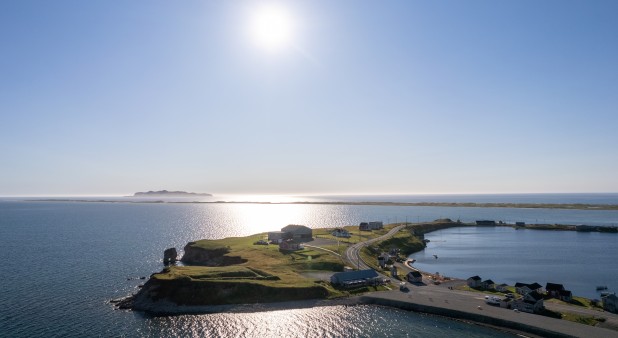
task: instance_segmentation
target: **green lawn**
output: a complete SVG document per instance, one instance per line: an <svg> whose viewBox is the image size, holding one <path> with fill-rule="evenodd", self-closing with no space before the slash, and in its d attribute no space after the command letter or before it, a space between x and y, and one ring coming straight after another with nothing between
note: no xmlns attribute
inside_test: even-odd
<svg viewBox="0 0 618 338"><path fill-rule="evenodd" d="M257 245L253 243L265 237L265 233L242 237L234 237L217 240L201 240L190 243L190 246L206 250L211 254L231 258L217 261L231 265L217 266L169 266L159 273L153 275L152 279L168 286L176 285L176 287L165 287L161 289L159 297L165 296L184 304L216 304L242 302L267 301L339 297L355 293L371 291L371 288L355 290L336 290L329 283L305 277L302 273L311 272L333 272L343 271L343 263L340 256L321 250L307 247L299 251L281 252L278 245ZM364 241L384 234L395 225L389 225L384 229L376 231L358 233L358 226L345 227L354 235L348 239L340 239L339 252L343 253L348 246L359 241ZM314 237L337 240L331 233L332 229L314 229ZM337 244L324 246L328 249L337 252Z"/></svg>

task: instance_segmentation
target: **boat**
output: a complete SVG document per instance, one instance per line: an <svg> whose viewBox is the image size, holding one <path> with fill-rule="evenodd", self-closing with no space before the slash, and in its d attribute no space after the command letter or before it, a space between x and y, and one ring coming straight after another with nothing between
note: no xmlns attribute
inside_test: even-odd
<svg viewBox="0 0 618 338"><path fill-rule="evenodd" d="M608 289L607 286L597 286L596 289L597 291L606 290Z"/></svg>

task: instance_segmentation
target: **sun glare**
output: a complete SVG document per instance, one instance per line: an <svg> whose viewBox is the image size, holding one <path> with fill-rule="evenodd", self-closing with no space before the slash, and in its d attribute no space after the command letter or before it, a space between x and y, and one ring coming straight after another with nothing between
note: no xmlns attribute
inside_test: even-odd
<svg viewBox="0 0 618 338"><path fill-rule="evenodd" d="M261 48L271 51L275 51L290 46L294 34L294 21L289 12L283 7L272 4L256 8L251 17L249 28L249 32L254 43Z"/></svg>

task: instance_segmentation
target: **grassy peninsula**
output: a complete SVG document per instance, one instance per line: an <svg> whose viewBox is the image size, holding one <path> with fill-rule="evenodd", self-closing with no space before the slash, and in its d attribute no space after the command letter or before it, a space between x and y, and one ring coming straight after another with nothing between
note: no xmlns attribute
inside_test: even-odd
<svg viewBox="0 0 618 338"><path fill-rule="evenodd" d="M339 257L324 251L308 248L297 251L280 251L278 245L259 245L254 243L265 238L265 233L244 237L235 237L216 240L201 240L187 244L183 261L187 266L168 266L158 273L153 274L150 279L133 299L132 307L138 310L166 312L160 308L167 305L180 306L262 303L310 299L323 299L339 297L348 293L334 289L330 284L311 276L322 273L330 273L343 270L343 263Z"/></svg>

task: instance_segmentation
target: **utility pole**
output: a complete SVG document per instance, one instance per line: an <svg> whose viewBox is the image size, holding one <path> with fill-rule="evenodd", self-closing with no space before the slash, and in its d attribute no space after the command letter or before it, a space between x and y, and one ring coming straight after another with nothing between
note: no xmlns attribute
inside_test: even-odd
<svg viewBox="0 0 618 338"><path fill-rule="evenodd" d="M357 270L360 270L360 243L359 246L357 253ZM360 224L359 227L359 243L363 242L362 241L361 237L361 233Z"/></svg>

